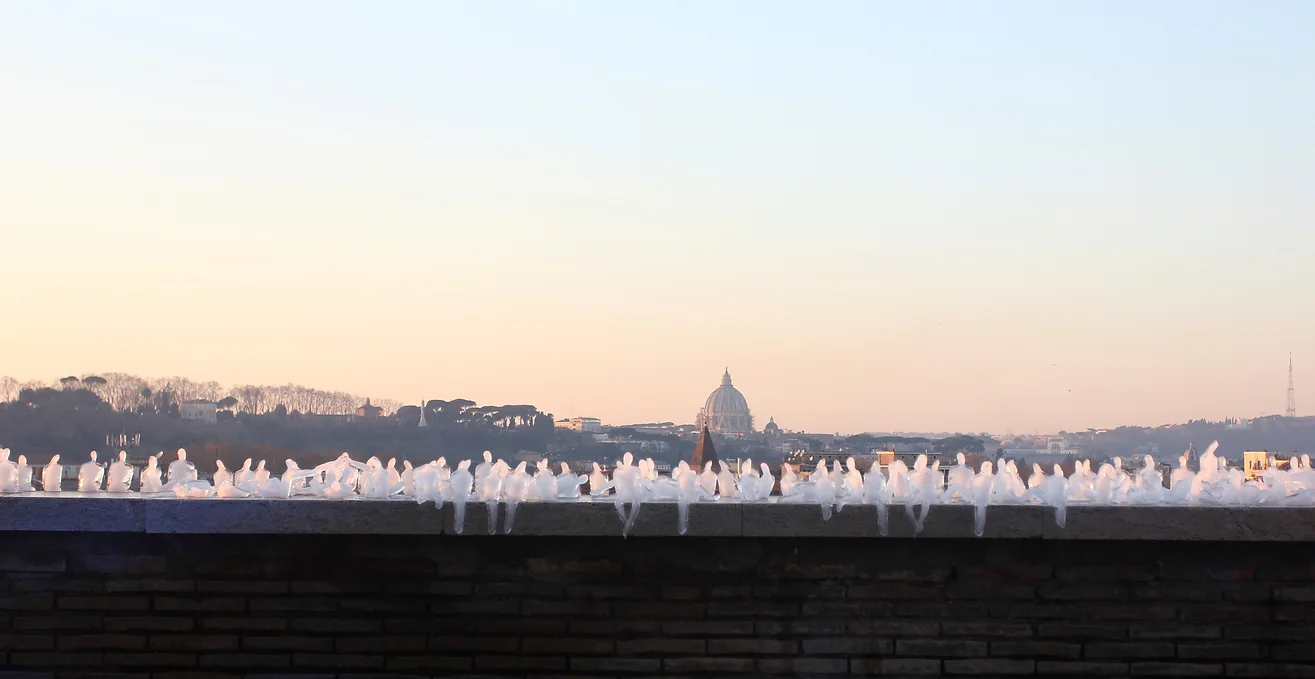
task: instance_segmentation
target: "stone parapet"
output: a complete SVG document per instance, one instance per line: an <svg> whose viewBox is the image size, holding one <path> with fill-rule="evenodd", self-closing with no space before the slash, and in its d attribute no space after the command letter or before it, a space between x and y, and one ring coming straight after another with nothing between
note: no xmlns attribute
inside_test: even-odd
<svg viewBox="0 0 1315 679"><path fill-rule="evenodd" d="M402 499L387 500L298 498L282 500L254 499L181 499L73 493L0 495L0 531L17 531L173 534L230 534L457 535L454 506L449 503L440 509ZM1000 539L1176 541L1315 541L1315 507L1132 506L1076 506L1068 507L1065 527L1057 526L1054 509L1040 506L996 505L988 507L984 538ZM914 538L913 524L902 505L890 506L888 535L879 532L876 506L851 505L824 521L819 507L813 504L708 502L692 504L686 537L815 538ZM518 504L511 536L621 536L622 522L613 503L586 499L578 501ZM965 505L933 505L918 539L973 538L973 507ZM644 502L629 537L678 536L677 505L669 502ZM487 504L468 503L461 536L489 535ZM506 505L498 505L497 535L505 535Z"/></svg>

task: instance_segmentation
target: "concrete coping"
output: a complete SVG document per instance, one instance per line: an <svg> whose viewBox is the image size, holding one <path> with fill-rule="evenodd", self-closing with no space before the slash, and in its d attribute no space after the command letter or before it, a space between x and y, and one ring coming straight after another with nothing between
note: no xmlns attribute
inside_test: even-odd
<svg viewBox="0 0 1315 679"><path fill-rule="evenodd" d="M193 500L101 493L33 493L0 495L0 532L56 531L65 532L175 534L360 534L489 536L487 504L468 502L461 533L454 526L454 505L418 504L410 499L197 499ZM1315 507L1131 506L1096 506L1077 504L1068 507L1065 527L1058 526L1052 507L998 504L987 508L984 539L1277 541L1315 541ZM880 535L876 506L850 504L824 522L819 505L784 503L773 500L765 503L703 502L691 506L686 536L772 538L915 538L913 524L902 505L890 506L888 535ZM518 504L512 532L505 533L506 505L498 505L497 536L580 536L621 537L622 521L614 503L585 497L577 501ZM973 508L968 505L932 505L919 539L973 538ZM645 502L628 536L637 537L678 536L677 505L672 502Z"/></svg>

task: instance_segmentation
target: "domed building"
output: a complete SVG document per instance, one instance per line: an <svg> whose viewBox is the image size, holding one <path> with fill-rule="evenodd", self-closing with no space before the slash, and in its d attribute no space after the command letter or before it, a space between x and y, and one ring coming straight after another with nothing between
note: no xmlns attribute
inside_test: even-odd
<svg viewBox="0 0 1315 679"><path fill-rule="evenodd" d="M721 385L709 395L703 408L696 417L696 429L702 429L705 425L711 432L726 435L746 435L754 432L752 417L746 400L739 390L733 386L731 377L727 368L722 378Z"/></svg>
<svg viewBox="0 0 1315 679"><path fill-rule="evenodd" d="M763 433L768 436L780 436L782 432L781 428L774 422L774 418L769 418L769 422L765 427Z"/></svg>

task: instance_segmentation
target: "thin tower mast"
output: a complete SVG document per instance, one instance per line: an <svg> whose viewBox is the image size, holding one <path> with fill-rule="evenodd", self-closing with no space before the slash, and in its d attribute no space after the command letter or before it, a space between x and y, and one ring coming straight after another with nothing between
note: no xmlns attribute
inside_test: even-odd
<svg viewBox="0 0 1315 679"><path fill-rule="evenodd" d="M1289 371L1287 391L1286 416L1291 418L1296 416L1295 390L1294 381L1292 357L1290 353L1289 362Z"/></svg>

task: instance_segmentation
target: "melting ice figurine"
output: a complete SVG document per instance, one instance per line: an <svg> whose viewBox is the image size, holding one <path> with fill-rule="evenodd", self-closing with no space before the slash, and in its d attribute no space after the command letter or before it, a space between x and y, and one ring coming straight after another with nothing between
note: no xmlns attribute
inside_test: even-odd
<svg viewBox="0 0 1315 679"><path fill-rule="evenodd" d="M451 495L449 499L454 503L454 529L457 534L461 534L463 530L466 504L472 493L473 475L469 470L470 460L463 460L458 465L457 469L451 474L450 481Z"/></svg>
<svg viewBox="0 0 1315 679"><path fill-rule="evenodd" d="M753 502L759 500L759 479L757 471L753 466L751 459L746 459L741 465L738 483L740 495L744 501ZM687 464L684 468L688 469Z"/></svg>
<svg viewBox="0 0 1315 679"><path fill-rule="evenodd" d="M524 502L532 483L532 479L526 470L528 464L523 460L503 480L502 492L506 505L506 518L504 528L504 534L512 531L517 507L519 503ZM496 533L496 512L497 502L491 504L492 509L489 522L490 534ZM552 485L555 490L555 480Z"/></svg>
<svg viewBox="0 0 1315 679"><path fill-rule="evenodd" d="M794 494L795 486L799 483L798 476L791 465L783 463L781 467L780 488L782 497L786 497Z"/></svg>
<svg viewBox="0 0 1315 679"><path fill-rule="evenodd" d="M678 520L678 531L680 535L685 535L688 528L689 505L702 499L708 497L704 489L699 482L699 475L692 470L685 461L681 461L678 466L676 477L679 488L677 496Z"/></svg>
<svg viewBox="0 0 1315 679"><path fill-rule="evenodd" d="M582 475L576 475L571 472L569 465L565 462L560 462L561 472L557 477L557 493L559 498L574 499L581 497L581 493L580 489L588 480Z"/></svg>
<svg viewBox="0 0 1315 679"><path fill-rule="evenodd" d="M558 485L558 480L551 470L546 458L538 462L533 484L537 501L545 502L557 502L559 498Z"/></svg>
<svg viewBox="0 0 1315 679"><path fill-rule="evenodd" d="M926 454L916 457L914 468L909 477L909 494L905 504L905 510L913 524L915 536L922 532L931 503L936 499L940 490L940 474L938 465L928 469ZM919 511L913 511L916 504Z"/></svg>
<svg viewBox="0 0 1315 679"><path fill-rule="evenodd" d="M712 469L713 461L707 461L702 471L698 476L698 482L704 492L710 497L715 495L718 478L717 474Z"/></svg>
<svg viewBox="0 0 1315 679"><path fill-rule="evenodd" d="M399 481L402 487L402 495L415 498L416 494L415 475L415 470L412 464L409 460L403 460L403 468L399 476Z"/></svg>
<svg viewBox="0 0 1315 679"><path fill-rule="evenodd" d="M79 467L78 478L78 492L96 492L101 490L101 483L103 479L105 470L97 462L97 452L91 451L88 462L84 463Z"/></svg>
<svg viewBox="0 0 1315 679"><path fill-rule="evenodd" d="M163 488L162 475L162 470L158 465L158 460L160 455L149 456L147 460L147 464L140 475L140 493L157 493L162 492Z"/></svg>
<svg viewBox="0 0 1315 679"><path fill-rule="evenodd" d="M60 454L54 454L48 463L43 467L42 474L42 490L45 492L59 492L61 489L62 475L62 465L59 464Z"/></svg>
<svg viewBox="0 0 1315 679"><path fill-rule="evenodd" d="M956 464L949 469L947 476L947 485L943 493L944 500L948 502L959 501L971 502L971 498L974 474L972 468L966 464L966 456L961 452L956 455Z"/></svg>
<svg viewBox="0 0 1315 679"><path fill-rule="evenodd" d="M723 461L719 461L720 471L716 477L717 491L721 498L732 499L737 497L738 493L738 487L734 476L728 464Z"/></svg>
<svg viewBox="0 0 1315 679"><path fill-rule="evenodd" d="M986 517L986 508L992 497L993 489L995 485L995 477L992 464L989 460L983 462L978 473L974 478L973 487L974 521L974 536L981 537L984 533L984 529Z"/></svg>
<svg viewBox="0 0 1315 679"><path fill-rule="evenodd" d="M19 455L17 460L18 470L18 490L21 492L31 492L35 490L32 484L33 472L32 468L28 463L25 455Z"/></svg>
<svg viewBox="0 0 1315 679"><path fill-rule="evenodd" d="M887 535L889 526L888 515L888 507L891 496L891 491L881 470L879 464L873 464L863 478L863 503L875 505L877 510L879 531L882 536Z"/></svg>
<svg viewBox="0 0 1315 679"><path fill-rule="evenodd" d="M134 470L132 466L127 463L127 455L126 451L120 451L117 459L110 464L107 479L106 488L107 492L118 493L124 493L129 492Z"/></svg>
<svg viewBox="0 0 1315 679"><path fill-rule="evenodd" d="M606 476L597 462L593 462L592 467L592 471L589 476L589 484L590 488L589 495L593 497L597 497L605 495L613 486Z"/></svg>
<svg viewBox="0 0 1315 679"><path fill-rule="evenodd" d="M222 460L216 460L217 469L212 479L213 484L216 488L232 482L233 476L231 472L227 469Z"/></svg>
<svg viewBox="0 0 1315 679"><path fill-rule="evenodd" d="M165 490L170 490L180 485L185 485L198 479L196 467L186 459L186 451L180 447L177 452L177 460L171 462L168 468L168 482L164 487Z"/></svg>
<svg viewBox="0 0 1315 679"><path fill-rule="evenodd" d="M633 454L626 452L616 466L613 472L612 480L615 490L615 507L623 522L622 535L626 536L633 525L641 506L643 500L640 483L639 470L633 463ZM625 510L625 503L631 504L629 515Z"/></svg>
<svg viewBox="0 0 1315 679"><path fill-rule="evenodd" d="M18 477L18 465L9 460L10 453L10 449L0 449L0 492L18 492L19 488Z"/></svg>

